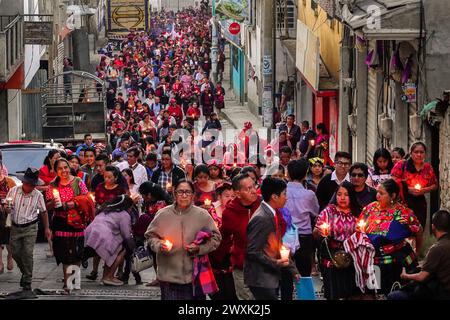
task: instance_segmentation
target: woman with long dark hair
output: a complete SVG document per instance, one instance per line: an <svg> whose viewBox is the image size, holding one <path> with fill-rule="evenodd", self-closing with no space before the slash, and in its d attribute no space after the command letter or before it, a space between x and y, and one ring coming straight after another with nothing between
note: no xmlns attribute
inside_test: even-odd
<svg viewBox="0 0 450 320"><path fill-rule="evenodd" d="M84 230L89 219L83 211L78 207L81 202L87 203L86 196L82 201L79 197L88 195L88 190L86 186L79 177L71 175L69 162L65 158L60 158L54 162L54 170L58 176L51 183L46 192L47 206L47 210L55 210L52 221L53 241L53 249L57 264L63 264L64 284L64 289L68 292L67 285L68 278L67 269L70 265L80 265L82 260L84 244Z"/></svg>
<svg viewBox="0 0 450 320"><path fill-rule="evenodd" d="M208 210L212 204L216 199L215 188L215 184L210 178L210 172L207 166L202 164L195 167L193 176L194 184L195 195L194 200L195 205L203 207Z"/></svg>
<svg viewBox="0 0 450 320"><path fill-rule="evenodd" d="M421 142L415 142L410 149L410 158L407 160L399 161L393 168L391 173L392 177L406 182L407 188L405 195L405 201L409 208L413 210L423 228L425 228L427 217L427 204L425 196L428 193L435 191L438 187L438 180L430 163L425 162L426 153L427 149L425 144Z"/></svg>
<svg viewBox="0 0 450 320"><path fill-rule="evenodd" d="M60 151L56 150L57 149L53 149L48 152L48 154L44 160L44 165L40 168L39 173L39 177L45 184L47 186L55 179L57 175L54 169L54 164L61 156Z"/></svg>
<svg viewBox="0 0 450 320"><path fill-rule="evenodd" d="M420 249L422 245L422 228L418 220L410 208L405 206L404 200L407 190L406 182L389 179L380 184L377 190L377 200L364 208L359 218L365 222L365 232L368 237L375 248L375 253L374 264L380 267L381 273L381 293L388 294L391 290L392 286L395 282L400 281L400 275L404 266L409 271L413 271L417 266L417 253ZM416 237L416 248L415 252L409 243L404 240L410 237Z"/></svg>
<svg viewBox="0 0 450 320"><path fill-rule="evenodd" d="M315 156L324 159L324 163L327 164L333 164L333 162L329 156L329 142L330 136L328 130L325 125L324 123L319 123L316 127L317 134L314 145L315 145Z"/></svg>
<svg viewBox="0 0 450 320"><path fill-rule="evenodd" d="M70 166L72 170L72 175L77 176L87 185L90 185L88 173L82 171L81 168L81 162L80 158L76 155L74 154L69 156L68 156L67 160L69 161Z"/></svg>
<svg viewBox="0 0 450 320"><path fill-rule="evenodd" d="M355 281L355 270L352 263L342 268L335 264L335 255L344 251L343 243L356 231L357 218L361 212L361 208L357 200L353 185L349 182L345 181L337 189L335 199L319 214L313 233L314 238L322 240L319 250L319 255L320 259L319 263L324 285L324 295L327 300L347 299L358 293Z"/></svg>
<svg viewBox="0 0 450 320"><path fill-rule="evenodd" d="M392 159L391 154L388 150L384 148L379 148L381 149L376 150L373 157L373 168L369 169L369 176L366 183L371 187L376 189L382 182L391 178L391 171L394 166Z"/></svg>

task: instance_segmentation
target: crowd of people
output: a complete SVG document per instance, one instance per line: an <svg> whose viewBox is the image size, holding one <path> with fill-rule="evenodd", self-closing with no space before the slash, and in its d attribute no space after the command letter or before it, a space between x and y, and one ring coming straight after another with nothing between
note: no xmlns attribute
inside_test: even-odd
<svg viewBox="0 0 450 320"><path fill-rule="evenodd" d="M131 32L109 56L103 55L96 74L108 83L107 101L110 125L110 146L94 143L91 135L86 133L84 143L73 151L51 150L39 171L30 167L22 178L23 186L15 186L2 164L0 172L0 197L2 201L2 216L13 221L0 223L0 241L8 246L7 270L12 269L14 259L22 274L20 285L25 290L31 290L34 244L37 232L37 222L41 216L49 245L48 255L63 267L65 293L71 293L70 266L93 267L86 278L97 282L102 264L101 282L108 287L128 284L131 273L137 286L143 284L140 274L131 268L133 254L138 247L149 248L157 278L145 285L160 287L162 300L199 300L207 298L222 300L279 299L292 301L296 284L303 278L321 274L325 299L350 299L363 294L381 294L398 299L418 296L416 288L407 284L408 291L391 292L394 284L412 280L422 283L432 278L436 297L450 293L449 250L450 213L442 210L436 213L431 221L439 245L432 247L420 269L417 255L423 244L423 232L427 219L427 204L425 195L437 189L437 179L430 164L425 161L427 149L422 142L413 143L407 156L401 148L376 150L371 165L353 162L350 154L341 150L330 156L328 131L324 124L318 124L315 132L305 120L298 126L292 114L279 127L279 136L273 141L260 140L250 122L246 123L229 149L210 132L222 130L216 111L225 107L223 86L210 82L210 30L205 26L210 15L204 10L186 9L177 13L163 11L153 18L151 32ZM175 136L179 128L190 134L185 139ZM381 278L376 278L375 267L380 268ZM204 156L210 150L213 160ZM204 126L197 126L199 120L204 120ZM77 281L73 289L81 289Z"/></svg>

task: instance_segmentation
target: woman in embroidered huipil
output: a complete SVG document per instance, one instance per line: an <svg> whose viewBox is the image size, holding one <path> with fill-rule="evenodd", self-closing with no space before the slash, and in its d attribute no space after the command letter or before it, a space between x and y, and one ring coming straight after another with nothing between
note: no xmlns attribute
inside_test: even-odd
<svg viewBox="0 0 450 320"><path fill-rule="evenodd" d="M335 267L330 256L337 252L344 249L343 242L351 236L356 230L356 220L360 213L361 209L357 200L353 185L346 181L337 189L335 200L330 204L319 214L313 234L316 239L321 239L326 238L326 241L322 241L319 250L320 261L319 262L320 268L323 278L325 298L329 300L342 299L346 299L359 292L355 283L355 271L352 263L349 267L343 269L339 269ZM327 250L326 242L329 246Z"/></svg>
<svg viewBox="0 0 450 320"><path fill-rule="evenodd" d="M392 178L401 180L406 182L407 188L405 191L405 200L407 205L414 213L419 220L422 228L425 228L427 217L427 204L425 194L434 191L438 188L437 178L431 165L425 162L426 150L425 144L421 142L415 142L410 149L410 159L401 161L396 164L392 170L391 174Z"/></svg>
<svg viewBox="0 0 450 320"><path fill-rule="evenodd" d="M79 177L75 177L71 175L69 162L65 158L61 158L55 161L54 167L57 177L51 182L49 187L46 192L47 208L50 210L56 209L53 216L53 249L57 264L63 263L64 281L64 289L67 289L67 269L69 265L80 265L83 256L85 223L78 213L75 197L88 194L88 190L86 186ZM62 205L61 207L55 208L57 204L56 198L60 198Z"/></svg>
<svg viewBox="0 0 450 320"><path fill-rule="evenodd" d="M410 271L415 269L417 265L417 259L416 255L422 244L422 228L418 220L411 210L402 203L403 193L404 189L406 193L406 183L398 182L392 179L383 182L377 189L377 200L364 208L359 219L365 221L365 231L368 237L375 248L375 253L374 264L380 267L381 273L381 293L385 294L389 293L394 282L400 281L400 275L403 267ZM406 239L410 237L416 237L416 253Z"/></svg>

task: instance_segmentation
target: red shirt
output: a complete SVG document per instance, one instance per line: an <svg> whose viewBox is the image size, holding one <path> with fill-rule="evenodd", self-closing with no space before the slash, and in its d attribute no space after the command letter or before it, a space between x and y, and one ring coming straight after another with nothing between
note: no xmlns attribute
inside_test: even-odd
<svg viewBox="0 0 450 320"><path fill-rule="evenodd" d="M169 115L173 116L176 120L181 122L181 120L183 117L183 113L182 108L178 105L172 106L174 105L170 105L167 109L169 113Z"/></svg>
<svg viewBox="0 0 450 320"><path fill-rule="evenodd" d="M438 184L436 176L432 167L429 163L424 163L422 170L416 171L414 166L410 164L406 159L401 161L397 162L391 172L391 176L398 179L405 180L409 188L410 187L414 187L418 184L420 184L421 188L425 188L434 185Z"/></svg>
<svg viewBox="0 0 450 320"><path fill-rule="evenodd" d="M55 172L51 173L47 166L48 165L45 165L41 167L39 171L39 178L46 184L44 185L49 185L51 181L53 181L56 177L57 176Z"/></svg>
<svg viewBox="0 0 450 320"><path fill-rule="evenodd" d="M200 118L200 110L201 109L190 106L187 111L187 116L190 118L194 118L196 120Z"/></svg>

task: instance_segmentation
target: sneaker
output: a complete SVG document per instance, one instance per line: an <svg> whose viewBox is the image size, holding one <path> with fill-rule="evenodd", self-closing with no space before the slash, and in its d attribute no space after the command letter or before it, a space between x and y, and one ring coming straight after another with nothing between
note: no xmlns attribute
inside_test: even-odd
<svg viewBox="0 0 450 320"><path fill-rule="evenodd" d="M84 269L87 269L89 264L88 265L88 260L83 260L81 264Z"/></svg>
<svg viewBox="0 0 450 320"><path fill-rule="evenodd" d="M98 272L96 272L92 271L89 275L86 275L86 278L90 280L94 281L96 280L98 276Z"/></svg>
<svg viewBox="0 0 450 320"><path fill-rule="evenodd" d="M156 279L151 282L146 284L147 287L155 287L159 286L159 281L160 280Z"/></svg>

